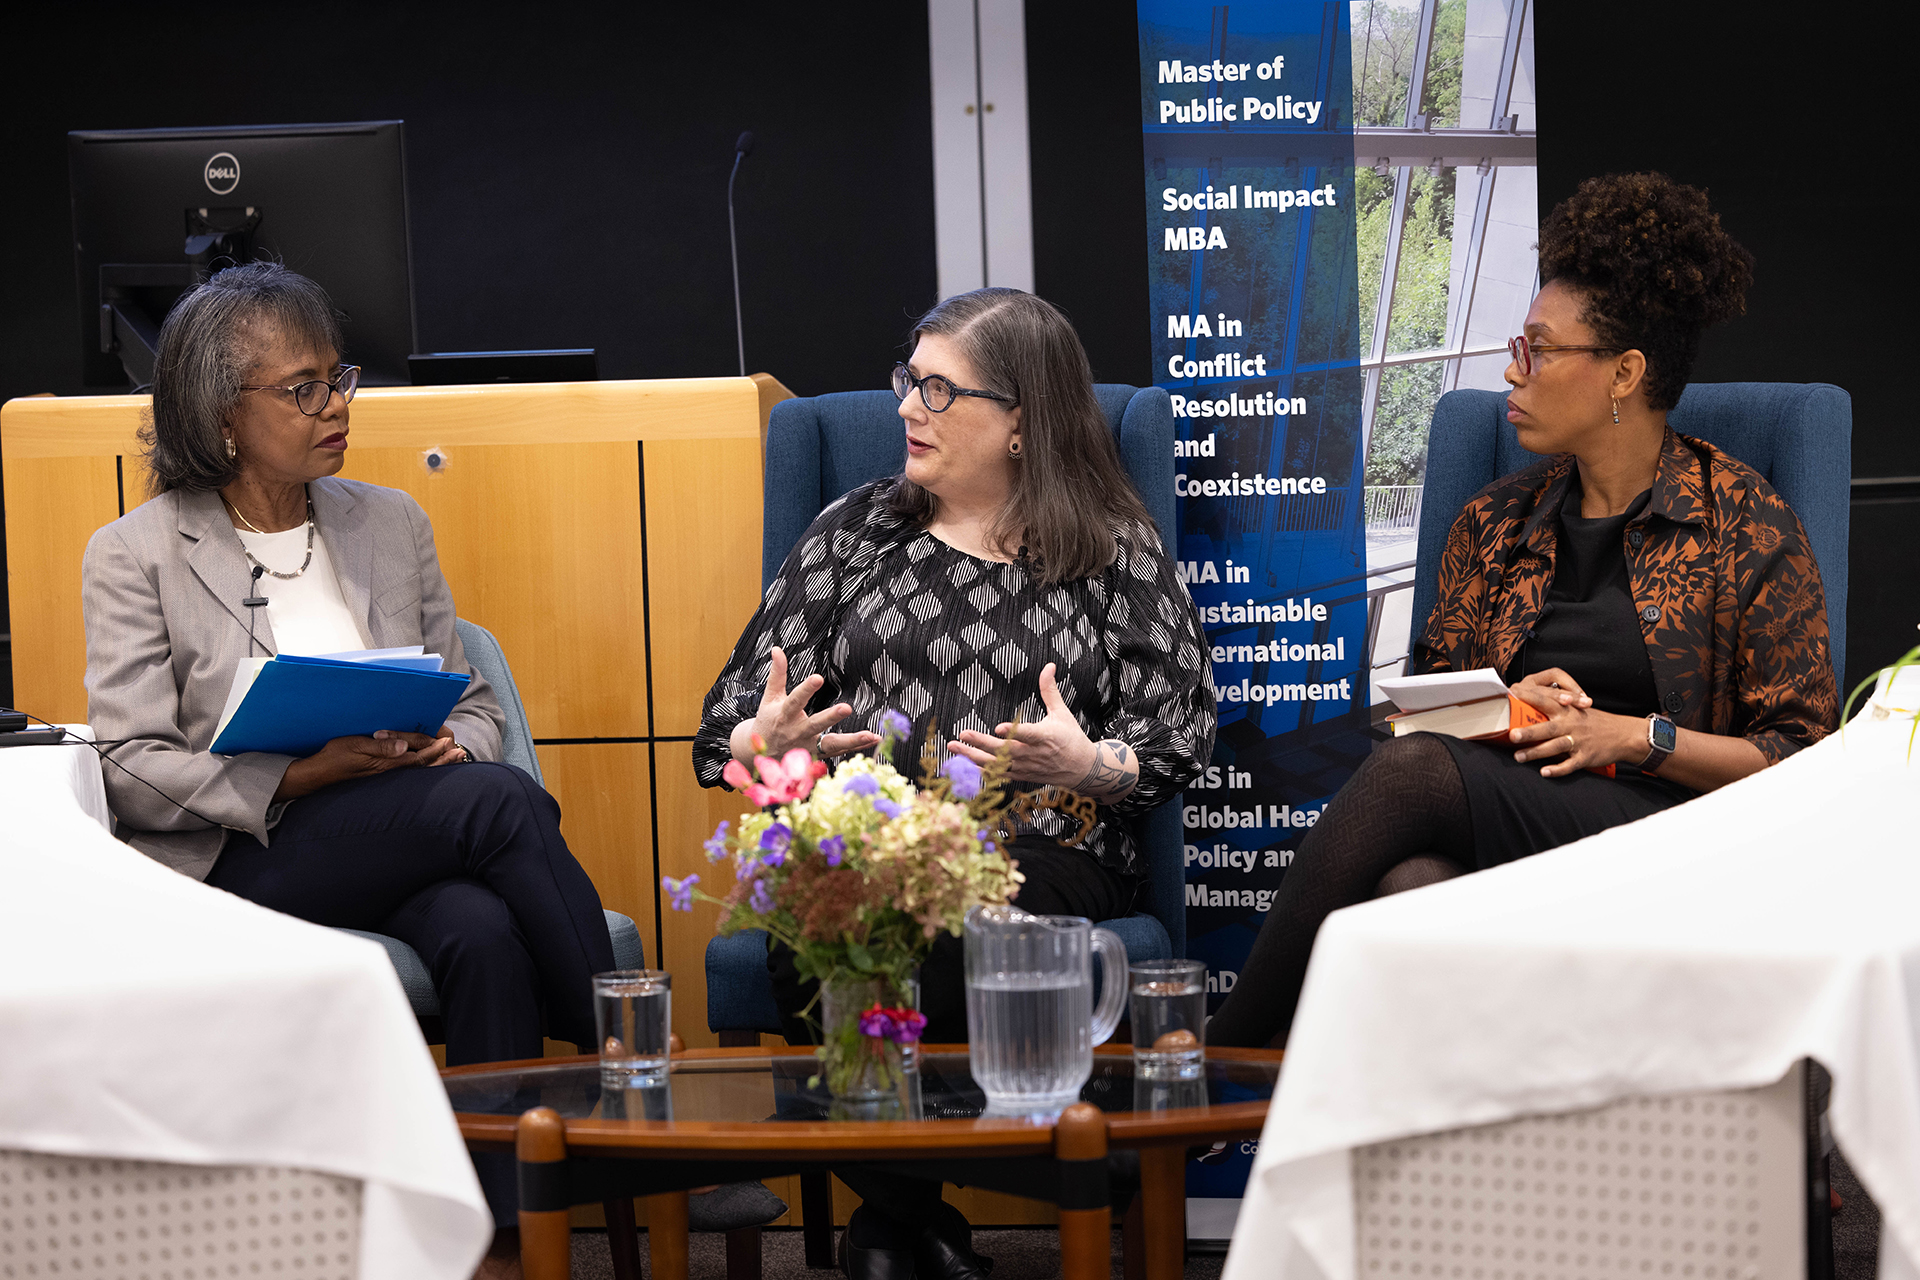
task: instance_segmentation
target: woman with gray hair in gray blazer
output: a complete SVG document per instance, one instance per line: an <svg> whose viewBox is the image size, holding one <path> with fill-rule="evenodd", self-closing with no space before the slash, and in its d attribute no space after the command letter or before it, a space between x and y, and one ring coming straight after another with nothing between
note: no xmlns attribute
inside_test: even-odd
<svg viewBox="0 0 1920 1280"><path fill-rule="evenodd" d="M529 775L499 760L503 717L489 685L476 675L439 733L382 732L332 740L312 756L208 752L238 663L250 656L425 644L451 671L470 674L426 515L406 493L341 478L358 369L340 364L341 337L333 308L318 285L274 263L227 269L184 296L162 326L146 442L156 497L94 534L82 568L90 721L103 741L118 741L103 777L123 838L145 854L205 883L318 924L376 931L405 940L426 960L442 1000L448 1064L540 1057L543 1031L586 1048L596 1041L589 978L615 963L598 893L561 838L558 805Z"/></svg>

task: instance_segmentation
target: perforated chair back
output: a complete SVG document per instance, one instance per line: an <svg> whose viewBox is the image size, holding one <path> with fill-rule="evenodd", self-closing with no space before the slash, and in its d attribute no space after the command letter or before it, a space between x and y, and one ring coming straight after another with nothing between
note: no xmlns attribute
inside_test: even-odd
<svg viewBox="0 0 1920 1280"><path fill-rule="evenodd" d="M1668 421L1677 432L1705 440L1759 472L1790 505L1805 528L1822 577L1836 680L1843 691L1851 469L1851 399L1846 391L1828 384L1729 383L1688 385ZM1485 486L1540 459L1520 447L1513 425L1505 419L1505 394L1482 390L1457 390L1440 397L1430 431L1419 527L1412 638L1417 641L1434 604L1438 567L1449 528L1469 500Z"/></svg>
<svg viewBox="0 0 1920 1280"><path fill-rule="evenodd" d="M1800 1280L1808 1274L1809 1181L1803 1066L1796 1066L1781 1082L1760 1089L1630 1098L1584 1112L1530 1117L1355 1148L1351 1156L1356 1252L1354 1275L1461 1274L1560 1277L1648 1275Z"/></svg>

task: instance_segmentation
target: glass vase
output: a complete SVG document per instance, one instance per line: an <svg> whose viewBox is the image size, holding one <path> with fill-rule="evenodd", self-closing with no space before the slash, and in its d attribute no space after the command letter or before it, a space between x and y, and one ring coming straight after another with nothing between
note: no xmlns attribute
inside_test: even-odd
<svg viewBox="0 0 1920 1280"><path fill-rule="evenodd" d="M885 978L845 975L822 982L820 992L822 1042L816 1052L830 1097L837 1101L863 1103L897 1097L908 1075L917 1069L917 1043L899 1041L884 1035L869 1035L861 1028L862 1016L876 1007L918 1009L918 982L909 980L906 991L898 991Z"/></svg>

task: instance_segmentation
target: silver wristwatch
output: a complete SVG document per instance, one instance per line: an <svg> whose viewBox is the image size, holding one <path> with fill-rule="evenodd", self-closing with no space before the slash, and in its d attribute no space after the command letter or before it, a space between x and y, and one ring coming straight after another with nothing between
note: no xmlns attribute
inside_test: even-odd
<svg viewBox="0 0 1920 1280"><path fill-rule="evenodd" d="M1648 716L1648 733L1649 753L1638 765L1642 772L1654 773L1677 746L1677 727L1671 719L1657 712Z"/></svg>

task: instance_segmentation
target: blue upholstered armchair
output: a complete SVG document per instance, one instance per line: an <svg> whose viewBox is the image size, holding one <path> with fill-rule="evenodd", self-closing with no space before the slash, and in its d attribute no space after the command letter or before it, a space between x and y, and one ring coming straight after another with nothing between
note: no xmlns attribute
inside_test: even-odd
<svg viewBox="0 0 1920 1280"><path fill-rule="evenodd" d="M1677 432L1707 441L1760 472L1795 511L1807 532L1824 586L1836 682L1843 691L1849 533L1851 406L1849 393L1829 384L1690 384L1667 420ZM1504 393L1461 389L1444 395L1437 404L1430 433L1418 541L1412 636L1416 642L1433 607L1438 569L1448 530L1468 500L1486 485L1539 459L1520 447L1513 425L1506 420Z"/></svg>
<svg viewBox="0 0 1920 1280"><path fill-rule="evenodd" d="M905 463L905 437L894 396L885 390L834 394L782 402L772 410L766 447L762 585L770 581L801 534L827 504L861 483L900 472ZM1122 460L1170 551L1177 547L1173 451L1174 429L1169 398L1162 389L1100 384L1095 393L1115 432ZM1121 936L1133 961L1185 954L1184 879L1178 796L1141 822L1136 834L1149 866L1143 911L1121 920L1098 922ZM766 969L767 936L758 930L710 941L706 957L709 1025L726 1044L756 1042L758 1033L780 1034L780 1023Z"/></svg>

